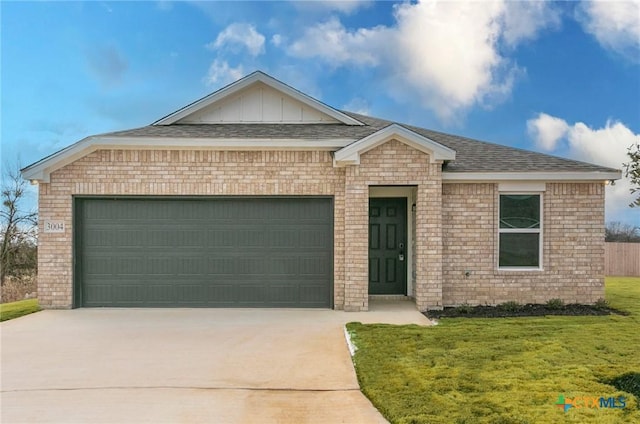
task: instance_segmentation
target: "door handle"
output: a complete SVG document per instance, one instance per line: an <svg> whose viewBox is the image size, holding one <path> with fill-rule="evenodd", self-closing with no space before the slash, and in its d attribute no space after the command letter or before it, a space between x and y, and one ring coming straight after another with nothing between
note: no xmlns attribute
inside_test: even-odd
<svg viewBox="0 0 640 424"><path fill-rule="evenodd" d="M398 257L399 261L404 261L405 257L404 253L400 253Z"/></svg>

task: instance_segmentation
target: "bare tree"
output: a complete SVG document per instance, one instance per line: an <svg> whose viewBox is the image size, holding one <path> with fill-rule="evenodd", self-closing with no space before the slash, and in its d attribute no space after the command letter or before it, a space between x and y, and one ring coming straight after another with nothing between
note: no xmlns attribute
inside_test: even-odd
<svg viewBox="0 0 640 424"><path fill-rule="evenodd" d="M25 211L23 207L28 183L21 177L18 166L14 168L6 167L2 181L2 206L0 212L0 228L1 232L0 249L0 286L4 286L6 277L10 275L18 276L28 272L35 272L36 262L36 247L37 213L33 211Z"/></svg>
<svg viewBox="0 0 640 424"><path fill-rule="evenodd" d="M608 242L640 242L640 227L635 226L628 224L622 223L618 221L614 221L612 222L608 222L605 228L605 240Z"/></svg>

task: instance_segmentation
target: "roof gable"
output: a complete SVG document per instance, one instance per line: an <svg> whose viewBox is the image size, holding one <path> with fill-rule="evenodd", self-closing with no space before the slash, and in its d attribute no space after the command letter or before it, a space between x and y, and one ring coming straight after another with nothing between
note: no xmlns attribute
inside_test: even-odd
<svg viewBox="0 0 640 424"><path fill-rule="evenodd" d="M191 124L232 124L243 123L278 124L289 123L302 124L306 123L313 124L323 123L353 125L364 125L360 121L300 92L285 84L261 72L257 71L157 121L152 125Z"/></svg>
<svg viewBox="0 0 640 424"><path fill-rule="evenodd" d="M368 151L393 139L397 140L429 155L432 163L438 160L454 160L456 156L456 152L449 148L402 126L397 124L392 124L366 137L335 152L334 159L335 166L356 165L360 163L360 155Z"/></svg>

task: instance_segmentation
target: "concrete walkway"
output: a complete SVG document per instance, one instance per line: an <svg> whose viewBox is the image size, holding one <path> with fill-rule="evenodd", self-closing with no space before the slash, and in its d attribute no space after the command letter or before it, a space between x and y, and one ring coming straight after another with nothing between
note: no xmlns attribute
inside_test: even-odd
<svg viewBox="0 0 640 424"><path fill-rule="evenodd" d="M360 392L343 334L343 326L348 321L429 324L412 303L406 302L373 302L369 313L348 313L327 310L255 309L82 309L63 311L49 310L1 323L1 422L118 423L129 422L178 423L380 423L387 422Z"/></svg>

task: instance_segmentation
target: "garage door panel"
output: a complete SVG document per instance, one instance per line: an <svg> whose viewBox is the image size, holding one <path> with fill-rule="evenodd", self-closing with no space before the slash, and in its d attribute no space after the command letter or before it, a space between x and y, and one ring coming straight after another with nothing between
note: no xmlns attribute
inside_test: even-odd
<svg viewBox="0 0 640 424"><path fill-rule="evenodd" d="M265 286L257 282L253 284L239 284L235 286L235 298L237 302L243 305L248 305L252 303L257 304L265 303L266 300L267 290Z"/></svg>
<svg viewBox="0 0 640 424"><path fill-rule="evenodd" d="M229 276L235 274L235 264L232 258L220 257L221 256L211 258L206 262L207 268L207 274L213 276Z"/></svg>
<svg viewBox="0 0 640 424"><path fill-rule="evenodd" d="M219 303L232 304L236 302L234 291L235 289L234 284L232 284L228 281L214 280L215 284L207 284L205 292L205 297L203 300L207 303Z"/></svg>
<svg viewBox="0 0 640 424"><path fill-rule="evenodd" d="M95 229L88 232L86 246L89 247L95 247L99 248L103 246L108 246L114 244L118 240L118 236L117 231L114 231L114 229Z"/></svg>
<svg viewBox="0 0 640 424"><path fill-rule="evenodd" d="M279 248L285 248L296 249L299 245L299 231L292 229L283 228L280 226L276 226L269 229L268 238L270 247Z"/></svg>
<svg viewBox="0 0 640 424"><path fill-rule="evenodd" d="M163 256L147 256L147 260L146 275L153 276L168 275L172 275L175 269L176 265L176 258ZM152 254L157 255L156 252Z"/></svg>
<svg viewBox="0 0 640 424"><path fill-rule="evenodd" d="M203 296L204 292L202 283L198 284L184 284L177 287L177 293L178 301L183 304L199 304L203 302Z"/></svg>
<svg viewBox="0 0 640 424"><path fill-rule="evenodd" d="M326 229L322 227L317 228L313 228L300 231L300 235L301 239L305 241L305 245L308 249L315 248L321 251L325 251L324 248L332 239L332 235L326 233Z"/></svg>
<svg viewBox="0 0 640 424"><path fill-rule="evenodd" d="M85 259L87 266L89 275L96 276L103 275L105 274L110 275L114 269L112 257L100 256L95 257L90 257Z"/></svg>
<svg viewBox="0 0 640 424"><path fill-rule="evenodd" d="M239 249L246 248L258 247L262 248L266 247L267 234L265 228L245 228L241 227L235 230L236 240L236 244Z"/></svg>
<svg viewBox="0 0 640 424"><path fill-rule="evenodd" d="M286 256L271 256L268 261L265 262L268 267L268 274L281 277L290 276L298 276L299 264L298 258L294 257Z"/></svg>
<svg viewBox="0 0 640 424"><path fill-rule="evenodd" d="M123 284L111 285L111 292L113 299L113 303L117 305L142 305L146 299L158 294L152 291L147 295L150 287L144 285L136 281L130 281ZM161 300L161 298L157 298L156 300ZM165 296L166 298L171 296Z"/></svg>
<svg viewBox="0 0 640 424"><path fill-rule="evenodd" d="M300 300L301 304L312 305L316 305L321 302L324 295L323 285L320 283L316 284L304 284L299 286Z"/></svg>
<svg viewBox="0 0 640 424"><path fill-rule="evenodd" d="M324 254L320 256L311 256L303 257L299 258L299 275L307 277L318 276L323 277L326 269L326 264L332 259Z"/></svg>
<svg viewBox="0 0 640 424"><path fill-rule="evenodd" d="M87 299L84 306L104 306L103 302L97 302L93 299L112 299L111 285L107 282L103 283L97 281L93 281L95 282L89 286L85 288L85 292Z"/></svg>
<svg viewBox="0 0 640 424"><path fill-rule="evenodd" d="M186 279L193 275L198 276L206 273L207 269L206 264L198 251L197 251L192 254L180 251L173 252L174 258L173 274L184 276Z"/></svg>
<svg viewBox="0 0 640 424"><path fill-rule="evenodd" d="M269 302L274 304L285 305L294 305L299 302L299 287L291 284L278 284L270 287L269 290Z"/></svg>
<svg viewBox="0 0 640 424"><path fill-rule="evenodd" d="M176 245L182 247L199 247L201 248L207 245L208 235L204 233L197 228L189 228L179 228L177 235L177 241Z"/></svg>
<svg viewBox="0 0 640 424"><path fill-rule="evenodd" d="M213 248L229 248L235 245L235 234L233 230L228 228L229 229L211 230L207 232L208 240L208 247Z"/></svg>
<svg viewBox="0 0 640 424"><path fill-rule="evenodd" d="M333 225L331 200L314 198L260 198L180 199L78 199L76 223L79 229L77 237L77 282L82 306L131 306L288 307L331 307Z"/></svg>
<svg viewBox="0 0 640 424"><path fill-rule="evenodd" d="M146 286L138 286L139 291L137 292L140 296L139 306L172 306L176 302L178 291L176 286L171 284L153 284Z"/></svg>

